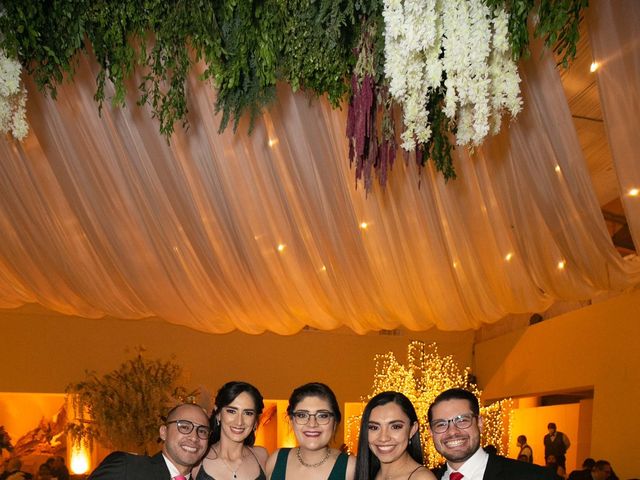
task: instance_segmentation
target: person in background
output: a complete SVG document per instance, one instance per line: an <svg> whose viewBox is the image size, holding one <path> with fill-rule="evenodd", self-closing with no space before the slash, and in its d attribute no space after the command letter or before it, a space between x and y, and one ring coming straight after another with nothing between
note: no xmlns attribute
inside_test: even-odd
<svg viewBox="0 0 640 480"><path fill-rule="evenodd" d="M51 470L50 463L51 458L39 466L38 471L36 475L36 479L39 480L51 480L53 479L53 475Z"/></svg>
<svg viewBox="0 0 640 480"><path fill-rule="evenodd" d="M568 477L569 480L591 480L591 471L596 462L593 458L588 457L583 461L581 469L577 469L571 472Z"/></svg>
<svg viewBox="0 0 640 480"><path fill-rule="evenodd" d="M47 462L52 473L52 477L58 480L69 480L70 476L64 458L61 456L55 456L50 458Z"/></svg>
<svg viewBox="0 0 640 480"><path fill-rule="evenodd" d="M108 455L90 475L88 480L182 480L189 479L192 467L199 462L206 451L210 432L208 415L200 406L193 404L181 404L170 410L164 424L159 427L159 434L163 444L162 451L151 457L144 455L138 455L117 451Z"/></svg>
<svg viewBox="0 0 640 480"><path fill-rule="evenodd" d="M532 449L527 443L527 437L524 435L519 435L517 439L517 446L521 448L518 454L518 460L525 461L529 463L533 463L533 454Z"/></svg>
<svg viewBox="0 0 640 480"><path fill-rule="evenodd" d="M434 474L423 465L423 453L420 438L419 423L415 409L410 400L402 393L391 391L387 391L375 395L366 405L362 415L359 436L355 480L393 479L404 480L435 480Z"/></svg>
<svg viewBox="0 0 640 480"><path fill-rule="evenodd" d="M243 480L266 480L264 469L268 454L266 448L254 446L255 440L255 434L264 406L263 398L257 388L247 382L231 381L222 386L217 393L210 423L212 433L211 438L211 447L202 462L194 471L195 479L200 480L212 480L229 478Z"/></svg>
<svg viewBox="0 0 640 480"><path fill-rule="evenodd" d="M611 465L607 460L597 460L591 470L591 479L596 480L610 480L614 475Z"/></svg>
<svg viewBox="0 0 640 480"><path fill-rule="evenodd" d="M32 474L25 472L21 470L22 466L22 460L18 457L12 457L7 461L5 471L0 476L0 480L30 480L34 477Z"/></svg>
<svg viewBox="0 0 640 480"><path fill-rule="evenodd" d="M557 431L556 425L553 421L548 424L548 432L544 437L543 441L545 449L545 459L552 455L555 457L557 464L566 470L566 452L570 446L570 441L567 435L562 432Z"/></svg>
<svg viewBox="0 0 640 480"><path fill-rule="evenodd" d="M282 448L275 451L269 458L266 465L268 478L272 480L296 479L313 480L353 480L355 471L355 458L329 446L341 418L339 406L334 393L328 386L322 383L308 383L295 389L290 396L287 413L298 443L297 448Z"/></svg>
<svg viewBox="0 0 640 480"><path fill-rule="evenodd" d="M497 455L488 455L480 446L480 439L483 426L483 419L480 413L478 400L474 394L461 388L452 388L439 394L429 408L427 415L435 448L446 460L445 466L436 471L436 478L446 480L496 480L500 479L511 480L553 480L551 472L542 467Z"/></svg>
<svg viewBox="0 0 640 480"><path fill-rule="evenodd" d="M488 444L483 447L485 451L486 452L491 455L497 455L498 453L497 447L496 446L492 444Z"/></svg>
<svg viewBox="0 0 640 480"><path fill-rule="evenodd" d="M546 457L545 461L546 467L557 475L557 478L564 479L566 476L566 471L562 466L558 464L556 457L552 454L551 454Z"/></svg>

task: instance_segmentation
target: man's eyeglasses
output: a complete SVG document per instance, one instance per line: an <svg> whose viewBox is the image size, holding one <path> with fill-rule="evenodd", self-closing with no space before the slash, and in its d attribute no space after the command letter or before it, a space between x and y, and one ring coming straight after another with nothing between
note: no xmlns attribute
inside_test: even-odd
<svg viewBox="0 0 640 480"><path fill-rule="evenodd" d="M315 413L311 413L307 411L302 410L298 411L294 411L292 414L293 419L297 425L305 425L309 423L311 417L315 417L315 420L318 425L325 425L330 422L334 415L332 412L324 411L319 411Z"/></svg>
<svg viewBox="0 0 640 480"><path fill-rule="evenodd" d="M210 428L207 426L196 424L188 420L175 420L166 422L166 426L170 424L175 423L179 433L186 435L190 434L195 428L198 437L203 440L208 440L210 433Z"/></svg>
<svg viewBox="0 0 640 480"><path fill-rule="evenodd" d="M455 425L458 429L465 429L469 428L472 424L474 418L478 416L474 414L462 414L447 420L443 419L434 420L430 423L430 427L432 432L440 434L446 432L451 424Z"/></svg>

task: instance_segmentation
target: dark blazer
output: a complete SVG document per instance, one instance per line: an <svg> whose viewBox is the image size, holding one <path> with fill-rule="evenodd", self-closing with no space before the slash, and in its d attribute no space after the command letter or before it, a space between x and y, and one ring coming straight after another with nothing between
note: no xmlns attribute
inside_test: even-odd
<svg viewBox="0 0 640 480"><path fill-rule="evenodd" d="M553 480L557 477L548 469L537 465L511 459L497 455L489 455L488 461L484 475L482 480ZM446 463L442 468L435 470L434 473L438 479L442 478L447 468Z"/></svg>
<svg viewBox="0 0 640 480"><path fill-rule="evenodd" d="M161 452L151 457L144 455L136 455L117 451L107 456L91 474L87 480L171 480L170 474Z"/></svg>

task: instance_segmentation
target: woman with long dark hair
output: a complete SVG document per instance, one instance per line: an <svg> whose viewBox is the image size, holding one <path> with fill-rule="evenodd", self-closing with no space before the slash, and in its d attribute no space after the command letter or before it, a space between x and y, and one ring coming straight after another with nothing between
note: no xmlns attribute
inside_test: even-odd
<svg viewBox="0 0 640 480"><path fill-rule="evenodd" d="M255 434L264 405L262 396L256 387L244 382L232 381L223 385L217 393L215 401L215 406L210 418L211 434L211 445L208 452L197 469L196 480L266 480L264 469L268 453L264 447L254 446Z"/></svg>
<svg viewBox="0 0 640 480"><path fill-rule="evenodd" d="M329 446L341 418L341 414L335 394L327 385L320 383L308 383L295 389L290 397L287 412L299 446L292 448L282 448L273 453L267 461L267 470L270 480L298 479L311 480L353 480L356 459Z"/></svg>
<svg viewBox="0 0 640 480"><path fill-rule="evenodd" d="M423 465L423 453L420 439L419 424L416 412L410 400L403 393L387 391L375 395L367 404L362 415L359 437L355 480L432 480L436 478L431 471Z"/></svg>

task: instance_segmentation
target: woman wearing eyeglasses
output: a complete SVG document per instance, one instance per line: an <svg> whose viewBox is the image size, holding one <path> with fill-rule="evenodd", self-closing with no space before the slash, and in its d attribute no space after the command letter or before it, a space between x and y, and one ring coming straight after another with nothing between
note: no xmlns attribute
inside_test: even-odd
<svg viewBox="0 0 640 480"><path fill-rule="evenodd" d="M355 471L355 459L329 446L341 419L341 413L334 393L327 385L320 383L309 383L296 388L292 393L286 410L299 446L292 449L288 448L279 449L270 456L267 462L267 470L270 480L340 480L353 480Z"/></svg>
<svg viewBox="0 0 640 480"><path fill-rule="evenodd" d="M222 386L216 395L215 406L210 419L211 431L211 447L199 466L194 472L196 480L266 480L264 467L268 454L264 447L254 446L255 438L255 431L258 426L259 419L264 407L263 398L259 391L253 385L243 382L231 381Z"/></svg>
<svg viewBox="0 0 640 480"><path fill-rule="evenodd" d="M362 415L359 437L355 480L432 480L436 478L431 471L423 465L423 453L420 439L419 424L416 412L411 402L406 396L399 392L387 391L375 395L366 405Z"/></svg>

